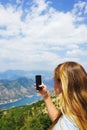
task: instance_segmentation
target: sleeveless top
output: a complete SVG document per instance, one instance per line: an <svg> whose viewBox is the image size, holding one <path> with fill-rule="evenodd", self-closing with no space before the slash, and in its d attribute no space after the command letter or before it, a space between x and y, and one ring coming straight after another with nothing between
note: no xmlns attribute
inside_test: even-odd
<svg viewBox="0 0 87 130"><path fill-rule="evenodd" d="M79 129L75 123L75 122L71 120L68 116L64 115L62 116L61 116L56 124L53 129L54 130L79 130Z"/></svg>

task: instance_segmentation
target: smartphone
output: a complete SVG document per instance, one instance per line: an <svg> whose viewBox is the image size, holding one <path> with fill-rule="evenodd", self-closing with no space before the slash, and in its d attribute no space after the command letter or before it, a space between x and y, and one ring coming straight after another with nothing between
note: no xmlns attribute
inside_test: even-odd
<svg viewBox="0 0 87 130"><path fill-rule="evenodd" d="M41 75L37 75L35 76L36 84L36 89L38 90L42 89L38 86L42 84L42 79Z"/></svg>

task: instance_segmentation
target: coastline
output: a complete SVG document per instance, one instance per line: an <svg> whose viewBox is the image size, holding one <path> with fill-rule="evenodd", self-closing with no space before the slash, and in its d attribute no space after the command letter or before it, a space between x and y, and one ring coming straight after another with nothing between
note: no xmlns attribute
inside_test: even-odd
<svg viewBox="0 0 87 130"><path fill-rule="evenodd" d="M30 96L26 96L22 98L14 100L15 101L10 100L12 101L6 103L0 104L0 109L8 109L14 107L23 106L24 105L28 105L38 101L41 100L41 96L39 95L32 95Z"/></svg>
<svg viewBox="0 0 87 130"><path fill-rule="evenodd" d="M15 102L21 99L22 98L17 98L19 99L10 99L6 101L5 100L1 102L0 101L0 105L10 103Z"/></svg>
<svg viewBox="0 0 87 130"><path fill-rule="evenodd" d="M3 102L1 99L0 104L0 105L10 103L18 101L25 97L31 98L31 97L35 96L39 96L41 95L37 93L36 95L26 95L20 98L14 99L7 99L5 100L4 98Z"/></svg>

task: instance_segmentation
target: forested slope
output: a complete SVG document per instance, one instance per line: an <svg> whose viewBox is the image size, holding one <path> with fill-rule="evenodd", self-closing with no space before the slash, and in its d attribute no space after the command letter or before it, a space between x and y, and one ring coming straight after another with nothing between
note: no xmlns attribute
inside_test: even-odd
<svg viewBox="0 0 87 130"><path fill-rule="evenodd" d="M49 118L45 105L43 100L41 101L39 101L30 105L24 106L13 108L6 110L1 110L0 113L0 130L48 130L48 128L49 128L51 124L51 120ZM56 103L55 98L54 96L53 101L54 102ZM56 105L57 107L57 104Z"/></svg>

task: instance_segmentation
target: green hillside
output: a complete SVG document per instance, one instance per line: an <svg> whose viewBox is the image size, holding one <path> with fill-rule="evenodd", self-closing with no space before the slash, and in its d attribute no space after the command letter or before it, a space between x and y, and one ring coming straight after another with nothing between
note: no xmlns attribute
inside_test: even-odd
<svg viewBox="0 0 87 130"><path fill-rule="evenodd" d="M34 103L30 105L24 106L13 108L6 110L1 110L0 113L0 130L48 130L49 127L51 123L51 121L48 116L45 106L44 102L43 101L39 101L36 103Z"/></svg>
<svg viewBox="0 0 87 130"><path fill-rule="evenodd" d="M50 128L51 122L51 121L48 115L45 105L44 101L42 100L43 101L39 101L30 105L18 107L5 110L1 110L0 113L0 130L48 130L49 126ZM53 98L52 99L56 106L57 108L57 100L55 97Z"/></svg>

